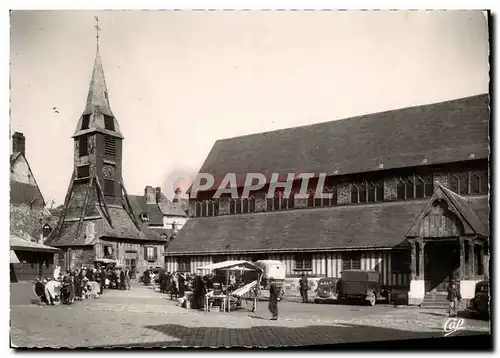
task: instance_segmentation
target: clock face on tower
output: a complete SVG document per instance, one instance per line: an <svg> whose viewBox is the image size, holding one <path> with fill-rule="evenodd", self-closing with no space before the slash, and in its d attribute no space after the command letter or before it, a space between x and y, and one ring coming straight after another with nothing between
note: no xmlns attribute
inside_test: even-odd
<svg viewBox="0 0 500 358"><path fill-rule="evenodd" d="M105 164L103 167L103 172L104 178L109 179L107 178L111 179L114 178L115 174L115 168L113 165Z"/></svg>

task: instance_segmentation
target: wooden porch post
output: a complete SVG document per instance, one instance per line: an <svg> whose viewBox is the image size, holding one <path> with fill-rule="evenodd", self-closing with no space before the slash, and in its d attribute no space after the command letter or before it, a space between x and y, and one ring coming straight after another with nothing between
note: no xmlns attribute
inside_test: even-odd
<svg viewBox="0 0 500 358"><path fill-rule="evenodd" d="M424 268L425 264L424 259L424 251L425 243L422 238L418 241L419 243L419 276L421 280L424 280L425 279L424 272Z"/></svg>
<svg viewBox="0 0 500 358"><path fill-rule="evenodd" d="M479 273L480 271L482 275L486 277L485 267L484 262L484 245L482 242L480 245L480 252L478 265Z"/></svg>
<svg viewBox="0 0 500 358"><path fill-rule="evenodd" d="M474 279L475 275L475 254L474 250L475 246L475 242L472 238L470 241L469 239L469 279L472 280Z"/></svg>
<svg viewBox="0 0 500 358"><path fill-rule="evenodd" d="M416 277L416 247L415 240L412 239L410 242L411 248L411 280L414 280Z"/></svg>
<svg viewBox="0 0 500 358"><path fill-rule="evenodd" d="M465 268L465 241L464 237L459 237L460 257L459 277L459 280L463 280L465 275L464 276Z"/></svg>

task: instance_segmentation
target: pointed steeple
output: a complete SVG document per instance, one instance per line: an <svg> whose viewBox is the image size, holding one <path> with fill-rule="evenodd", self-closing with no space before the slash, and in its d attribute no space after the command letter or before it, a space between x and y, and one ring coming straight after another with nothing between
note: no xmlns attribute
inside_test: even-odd
<svg viewBox="0 0 500 358"><path fill-rule="evenodd" d="M118 138L124 138L120 131L119 124L114 116L110 106L107 86L99 49L99 36L97 36L97 43L96 54L86 102L85 109L78 122L73 138L93 132L100 132ZM97 25L98 34L100 29Z"/></svg>
<svg viewBox="0 0 500 358"><path fill-rule="evenodd" d="M99 44L97 44L97 48L96 53L92 75L88 92L85 110L85 114L90 114L96 112L96 111L109 116L113 116L109 103L108 92L102 63L99 51Z"/></svg>

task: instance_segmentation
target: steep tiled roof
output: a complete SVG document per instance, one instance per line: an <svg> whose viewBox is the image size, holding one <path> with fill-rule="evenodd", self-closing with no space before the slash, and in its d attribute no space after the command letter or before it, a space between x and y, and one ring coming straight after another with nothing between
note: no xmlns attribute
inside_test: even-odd
<svg viewBox="0 0 500 358"><path fill-rule="evenodd" d="M126 210L122 207L110 206L108 208L112 226L110 226L108 222L104 217L103 209L97 208L101 213L102 218L88 220L84 220L78 231L78 221L67 221L63 223L59 235L57 235L56 230L53 231L54 235L51 234L46 241L46 244L57 247L70 246L76 246L93 245L101 237L107 237L121 239L166 242L166 240L162 238L156 233L144 225L140 225L138 230ZM95 235L93 239L86 238L86 227L88 223L93 223Z"/></svg>
<svg viewBox="0 0 500 358"><path fill-rule="evenodd" d="M164 199L158 204L162 213L165 215L174 216L187 217L187 215L181 203L174 203L167 199Z"/></svg>
<svg viewBox="0 0 500 358"><path fill-rule="evenodd" d="M11 180L10 183L10 204L25 204L30 205L34 199L36 200L35 204L38 206L44 206L43 198L38 187L36 186Z"/></svg>
<svg viewBox="0 0 500 358"><path fill-rule="evenodd" d="M216 185L228 173L237 173L238 185L243 184L246 173L262 173L268 175L274 172L282 174L308 172L338 175L357 173L379 170L382 164L384 169L390 169L422 165L424 158L427 165L465 160L469 159L469 154L474 154L476 159L487 158L489 151L488 128L490 115L488 94L484 94L445 102L365 115L352 118L226 139L217 141L202 166L200 172L213 174L216 178Z"/></svg>
<svg viewBox="0 0 500 358"><path fill-rule="evenodd" d="M469 204L469 200L466 198L457 194L450 190L442 186L440 186L443 191L448 198L458 210L465 219L476 233L488 238L489 234L488 231L474 211L473 206Z"/></svg>
<svg viewBox="0 0 500 358"><path fill-rule="evenodd" d="M148 204L144 196L133 195L129 195L128 197L131 205L136 215L140 215L142 213L147 213L149 220L149 225L163 225L163 214L159 207L156 203L154 204Z"/></svg>
<svg viewBox="0 0 500 358"><path fill-rule="evenodd" d="M373 248L386 248L406 245L406 234L427 203L424 199L413 201L360 205L350 205L326 208L320 208L246 214L190 219L179 232L176 239L169 246L166 254L202 254L213 253L283 251L281 252ZM470 199L478 207L488 203L483 199Z"/></svg>
<svg viewBox="0 0 500 358"><path fill-rule="evenodd" d="M262 251L271 250L275 251L337 249L345 248L392 247L403 243L407 229L425 205L425 201L413 201L366 205L355 205L326 208L305 209L249 214L232 215L204 218L191 218L184 226L168 249L168 253L200 252Z"/></svg>

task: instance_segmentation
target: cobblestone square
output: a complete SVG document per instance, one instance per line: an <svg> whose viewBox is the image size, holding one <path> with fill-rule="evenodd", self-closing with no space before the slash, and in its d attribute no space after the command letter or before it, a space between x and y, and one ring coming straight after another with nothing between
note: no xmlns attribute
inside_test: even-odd
<svg viewBox="0 0 500 358"><path fill-rule="evenodd" d="M131 291L108 290L97 300L88 300L67 306L39 306L31 303L32 296L30 284L11 284L11 343L17 347L103 347L122 346L159 347L216 347L225 346L254 347L311 345L437 337L443 337L443 325L447 318L446 312L413 308L396 308L387 305L367 306L324 304L306 304L284 301L280 304L280 319L276 321L268 320L267 302L261 302L257 312L242 310L229 313L203 312L179 308L168 297L143 286L133 286ZM465 319L465 329L453 335L486 334L489 330L489 322Z"/></svg>

